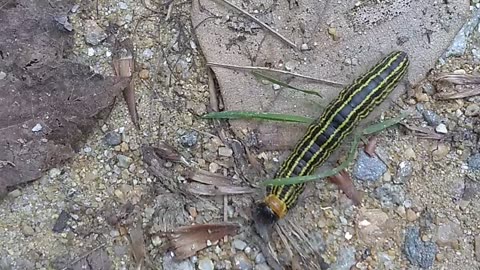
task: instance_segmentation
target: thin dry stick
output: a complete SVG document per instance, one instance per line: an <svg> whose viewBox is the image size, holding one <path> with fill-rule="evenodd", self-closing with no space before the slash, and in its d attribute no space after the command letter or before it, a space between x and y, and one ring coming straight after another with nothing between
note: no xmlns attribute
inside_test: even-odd
<svg viewBox="0 0 480 270"><path fill-rule="evenodd" d="M91 250L76 260L72 262L69 266L62 268L62 270L66 270L71 268L71 266L75 265L75 264L84 259L94 252L100 249L101 248L105 247L107 245L104 243Z"/></svg>
<svg viewBox="0 0 480 270"><path fill-rule="evenodd" d="M220 0L223 2L249 18L264 28L283 41L295 49L299 49L298 48L293 42L289 40L273 29L247 12L243 10L239 7L232 3L227 0Z"/></svg>
<svg viewBox="0 0 480 270"><path fill-rule="evenodd" d="M261 71L278 73L282 74L289 75L305 79L316 82L339 87L344 87L344 84L338 82L322 79L320 79L300 74L282 70L274 69L263 67L248 66L232 65L218 63L212 62L207 62L206 66L215 67L220 67L224 68L237 70L252 71Z"/></svg>

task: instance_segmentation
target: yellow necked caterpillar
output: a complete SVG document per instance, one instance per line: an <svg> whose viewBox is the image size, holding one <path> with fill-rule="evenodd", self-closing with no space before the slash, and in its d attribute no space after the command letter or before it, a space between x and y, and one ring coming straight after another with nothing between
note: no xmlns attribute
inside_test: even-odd
<svg viewBox="0 0 480 270"><path fill-rule="evenodd" d="M315 169L327 160L332 153L363 119L377 106L385 100L405 74L409 63L406 52L396 51L387 56L367 72L341 91L338 97L327 106L322 115L309 126L305 135L298 143L292 152L275 174L275 178L285 178L312 174ZM254 221L259 233L270 227L277 221L285 216L290 209L294 206L305 187L305 183L291 185L267 186L267 195L263 201L257 205L253 212Z"/></svg>

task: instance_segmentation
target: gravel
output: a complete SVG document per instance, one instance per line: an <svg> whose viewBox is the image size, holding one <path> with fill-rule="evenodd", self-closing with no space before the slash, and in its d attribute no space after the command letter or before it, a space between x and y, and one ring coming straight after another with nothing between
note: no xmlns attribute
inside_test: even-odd
<svg viewBox="0 0 480 270"><path fill-rule="evenodd" d="M193 263L189 260L177 261L173 258L173 255L170 251L163 256L163 269L176 270L194 270L195 268Z"/></svg>
<svg viewBox="0 0 480 270"><path fill-rule="evenodd" d="M355 253L356 251L354 247L342 247L338 252L337 257L337 261L333 264L332 264L330 269L343 270L350 270L352 266L356 263L355 257Z"/></svg>
<svg viewBox="0 0 480 270"><path fill-rule="evenodd" d="M405 200L405 191L402 186L398 185L394 185L390 183L386 183L381 186L375 189L374 194L374 198L378 199L380 202L382 207L386 208L390 208L396 205L398 206L402 205Z"/></svg>

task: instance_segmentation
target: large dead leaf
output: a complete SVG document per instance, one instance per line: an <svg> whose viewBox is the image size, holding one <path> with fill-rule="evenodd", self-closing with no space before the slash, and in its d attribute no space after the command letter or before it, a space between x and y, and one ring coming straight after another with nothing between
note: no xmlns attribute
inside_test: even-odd
<svg viewBox="0 0 480 270"><path fill-rule="evenodd" d="M55 14L67 14L74 1L42 1L11 0L0 5L0 70L1 76L0 87L0 194L5 192L8 187L40 178L44 171L70 158L80 146L82 141L95 125L97 119L110 109L116 96L127 84L123 81L117 83L112 79L105 79L91 72L88 67L66 60L72 37L55 19Z"/></svg>
<svg viewBox="0 0 480 270"><path fill-rule="evenodd" d="M365 71L383 56L393 50L404 50L409 54L411 61L407 80L411 83L418 82L442 54L464 22L469 6L469 1L465 0L441 1L419 0L358 1L354 0L338 2L313 0L297 1L274 1L270 0L250 1L232 1L238 6L251 13L300 47L304 43L304 51L295 50L290 46L218 0L193 0L192 21L203 52L208 62L249 66L273 67L279 69L289 69L293 72L348 84L357 76ZM292 81L293 85L307 89L318 89L325 99L319 100L287 89L276 91L270 86L257 81L252 74L215 67L213 69L217 77L226 110L235 110L264 111L296 114L314 117L320 114L321 110L316 101L326 104L341 90L332 86L313 84L297 79ZM279 149L291 147L304 131L304 127L285 124L270 124L248 121L231 121L234 131L241 136L246 129L259 130L261 144L267 149ZM395 100L405 91L405 85L400 85L389 99ZM391 103L386 101L371 117L375 117Z"/></svg>

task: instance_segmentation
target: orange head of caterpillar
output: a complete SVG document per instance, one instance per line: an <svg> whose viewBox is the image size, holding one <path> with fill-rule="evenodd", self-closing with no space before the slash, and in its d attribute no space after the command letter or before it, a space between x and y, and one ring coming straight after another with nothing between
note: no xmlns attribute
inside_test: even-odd
<svg viewBox="0 0 480 270"><path fill-rule="evenodd" d="M265 198L263 202L257 204L253 212L253 218L255 225L255 227L260 236L266 240L269 238L270 233L273 226L277 221L285 216L288 210L285 203L279 199L276 195L270 194Z"/></svg>

